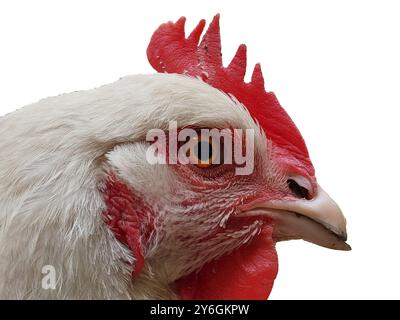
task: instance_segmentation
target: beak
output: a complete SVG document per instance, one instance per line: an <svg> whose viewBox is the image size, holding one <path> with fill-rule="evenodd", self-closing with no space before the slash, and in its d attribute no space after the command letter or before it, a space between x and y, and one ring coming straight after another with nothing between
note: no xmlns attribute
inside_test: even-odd
<svg viewBox="0 0 400 320"><path fill-rule="evenodd" d="M295 239L302 239L324 247L332 249L349 251L351 248L347 243L346 220L338 206L320 186L318 186L317 195L311 200L301 199L292 201L284 200L278 200L259 205L255 208L248 211L246 215L266 215L273 219L274 223L274 230L273 235L275 240L279 241Z"/></svg>

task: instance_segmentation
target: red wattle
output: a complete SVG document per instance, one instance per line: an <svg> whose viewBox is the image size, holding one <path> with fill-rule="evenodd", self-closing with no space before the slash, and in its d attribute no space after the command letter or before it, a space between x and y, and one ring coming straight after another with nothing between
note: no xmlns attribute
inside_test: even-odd
<svg viewBox="0 0 400 320"><path fill-rule="evenodd" d="M147 241L154 230L154 214L151 207L145 201L139 197L113 175L111 174L105 185L104 195L107 208L104 214L105 220L117 239L122 243L128 246L131 250L135 259L135 264L132 273L132 277L135 278L139 275L144 265L144 251L145 246L143 241Z"/></svg>
<svg viewBox="0 0 400 320"><path fill-rule="evenodd" d="M275 248L275 243L272 239L272 228L268 226L264 226L261 233L250 243L241 247L233 252L207 264L200 270L176 281L176 287L179 295L182 299L195 300L263 300L268 298L278 271L278 260Z"/></svg>

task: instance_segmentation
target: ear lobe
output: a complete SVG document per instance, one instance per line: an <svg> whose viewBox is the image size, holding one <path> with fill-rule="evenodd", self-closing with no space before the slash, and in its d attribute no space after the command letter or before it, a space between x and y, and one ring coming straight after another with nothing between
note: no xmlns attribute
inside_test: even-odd
<svg viewBox="0 0 400 320"><path fill-rule="evenodd" d="M154 216L152 208L141 198L128 188L126 184L117 179L114 174L110 174L108 178L103 191L106 208L104 212L105 221L112 231L118 241L130 248L135 259L132 273L132 277L135 278L139 275L144 265L144 260L147 244L154 230Z"/></svg>

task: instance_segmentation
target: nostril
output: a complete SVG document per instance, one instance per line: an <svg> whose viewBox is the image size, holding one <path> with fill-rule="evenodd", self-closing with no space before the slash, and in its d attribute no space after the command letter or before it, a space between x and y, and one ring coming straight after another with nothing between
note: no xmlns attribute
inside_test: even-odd
<svg viewBox="0 0 400 320"><path fill-rule="evenodd" d="M310 200L310 195L308 189L298 184L295 180L291 179L288 179L287 182L289 188L292 192L295 195L299 198L306 199Z"/></svg>

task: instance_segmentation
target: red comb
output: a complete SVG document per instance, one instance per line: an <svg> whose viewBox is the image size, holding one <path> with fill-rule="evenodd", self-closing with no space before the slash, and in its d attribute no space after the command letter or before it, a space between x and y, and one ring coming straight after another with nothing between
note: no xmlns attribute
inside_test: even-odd
<svg viewBox="0 0 400 320"><path fill-rule="evenodd" d="M266 92L264 88L264 81L260 64L255 65L250 83L245 83L244 78L246 71L246 45L240 45L233 59L226 69L222 64L222 59L219 20L219 15L216 15L210 24L199 45L199 40L205 25L205 20L201 20L189 36L185 39L185 17L181 17L176 23L170 22L163 24L154 32L147 50L147 54L150 64L159 72L184 74L200 78L207 83L216 88L234 96L246 107L253 118L257 120L273 144L281 148L285 155L291 155L296 165L306 171L310 176L314 176L314 172L305 143L298 129L285 111L280 105L273 92Z"/></svg>

